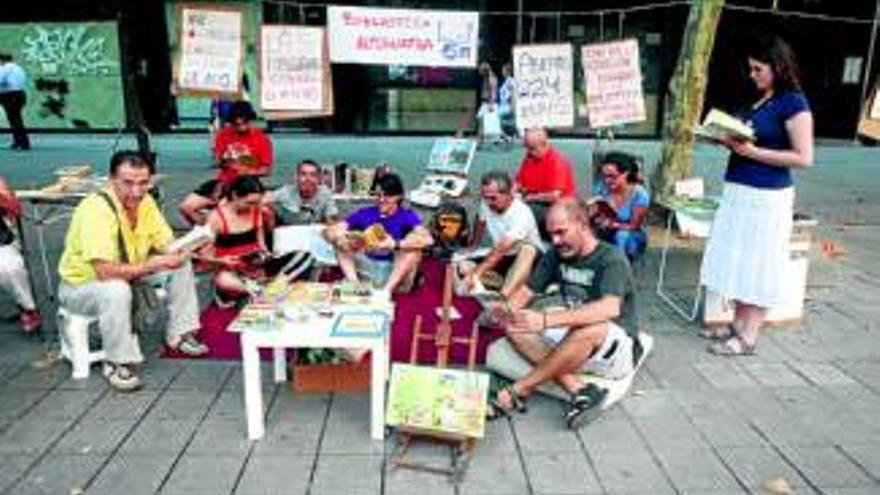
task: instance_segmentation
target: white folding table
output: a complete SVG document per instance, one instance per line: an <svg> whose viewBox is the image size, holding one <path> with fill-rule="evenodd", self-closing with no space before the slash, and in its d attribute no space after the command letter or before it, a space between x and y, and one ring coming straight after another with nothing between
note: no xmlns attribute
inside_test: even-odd
<svg viewBox="0 0 880 495"><path fill-rule="evenodd" d="M389 372L388 335L394 308L389 304L390 309L383 309L384 323L381 334L368 336L334 335L333 330L337 318L346 313L379 312L374 306L335 306L333 316L324 316L314 313L298 320L276 316L270 328L260 329L239 328L234 322L229 331L240 332L243 367L245 404L249 439L256 440L264 437L265 429L263 411L262 383L259 348L273 348L274 377L276 382L284 382L287 378L286 348L362 348L371 350L371 409L370 428L372 439L384 440L384 422L385 387Z"/></svg>

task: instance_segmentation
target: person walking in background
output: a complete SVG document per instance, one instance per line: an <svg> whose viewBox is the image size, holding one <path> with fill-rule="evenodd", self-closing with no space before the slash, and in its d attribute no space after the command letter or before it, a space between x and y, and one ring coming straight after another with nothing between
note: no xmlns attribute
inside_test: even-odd
<svg viewBox="0 0 880 495"><path fill-rule="evenodd" d="M10 147L15 150L30 150L30 143L22 116L22 111L27 102L26 91L27 77L23 68L14 62L11 53L0 53L0 104L3 108L12 134L13 141Z"/></svg>
<svg viewBox="0 0 880 495"><path fill-rule="evenodd" d="M511 140L518 137L518 130L516 124L515 108L516 86L516 82L513 76L513 66L511 62L507 62L502 67L502 77L501 84L498 91L498 110L501 127L505 139Z"/></svg>
<svg viewBox="0 0 880 495"><path fill-rule="evenodd" d="M705 333L705 337L716 339L708 348L710 352L726 356L753 354L769 308L786 304L788 294L795 293L785 284L788 265L788 245L792 227L794 192L791 170L811 166L813 159L813 117L807 100L801 89L794 53L788 44L776 37L757 40L747 53L748 72L757 94L756 101L737 116L751 123L755 131L756 142L742 141L729 136L718 140L732 151L726 171L723 196L714 220L701 268L701 284L735 302L734 321L730 326Z"/></svg>

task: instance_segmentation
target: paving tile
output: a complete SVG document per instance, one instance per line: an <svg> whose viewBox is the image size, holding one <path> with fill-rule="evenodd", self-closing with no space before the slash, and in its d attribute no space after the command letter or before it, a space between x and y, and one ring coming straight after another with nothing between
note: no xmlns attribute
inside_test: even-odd
<svg viewBox="0 0 880 495"><path fill-rule="evenodd" d="M714 416L701 416L690 418L693 424L710 444L716 446L759 446L767 443L755 428L738 415L728 413L722 415Z"/></svg>
<svg viewBox="0 0 880 495"><path fill-rule="evenodd" d="M711 362L702 362L694 364L695 369L713 386L718 389L745 388L755 388L759 386L756 380L748 374L742 369L730 363L730 360L722 361L714 360Z"/></svg>
<svg viewBox="0 0 880 495"><path fill-rule="evenodd" d="M874 484L858 487L826 489L822 491L824 495L876 495L880 489L880 485Z"/></svg>
<svg viewBox="0 0 880 495"><path fill-rule="evenodd" d="M14 495L29 495L33 494L50 495L76 493L76 489L83 490L104 463L106 457L102 455L53 455L45 458L10 490Z"/></svg>
<svg viewBox="0 0 880 495"><path fill-rule="evenodd" d="M0 389L0 397L4 398L0 403L0 419L14 419L21 416L41 400L48 392L44 390L18 390ZM15 396L15 400L6 399Z"/></svg>
<svg viewBox="0 0 880 495"><path fill-rule="evenodd" d="M111 392L103 396L88 412L88 417L90 418L113 421L116 420L133 420L138 419L145 414L147 410L158 397L159 393L155 391L141 390L136 393L119 393Z"/></svg>
<svg viewBox="0 0 880 495"><path fill-rule="evenodd" d="M233 455L223 453L211 455L186 454L178 460L160 493L171 495L183 494L200 495L232 493L235 485L245 461L245 454Z"/></svg>
<svg viewBox="0 0 880 495"><path fill-rule="evenodd" d="M53 453L70 454L109 454L116 450L121 443L136 426L136 421L129 420L115 421L96 420L90 417L75 425L71 430L67 431L53 449Z"/></svg>
<svg viewBox="0 0 880 495"><path fill-rule="evenodd" d="M688 490L716 490L720 491L740 488L735 479L711 450L705 449L681 448L667 449L656 451L657 457L663 468L669 476L673 484L679 491Z"/></svg>
<svg viewBox="0 0 880 495"><path fill-rule="evenodd" d="M418 495L455 495L455 488L449 477L441 474L427 472L420 470L393 466L393 458L390 454L386 463L384 482L384 494L389 495L411 495L414 491L414 487L418 487ZM446 469L450 469L452 457L450 446L419 443L412 445L405 459L410 462ZM465 473L465 478L470 472L469 468Z"/></svg>
<svg viewBox="0 0 880 495"><path fill-rule="evenodd" d="M351 422L338 420L334 421L327 421L321 443L321 454L382 454L384 450L384 442L373 440L370 435L369 415L357 421Z"/></svg>
<svg viewBox="0 0 880 495"><path fill-rule="evenodd" d="M753 489L761 489L768 481L780 478L785 479L792 487L797 488L807 487L807 483L792 466L787 463L774 449L768 446L737 446L729 447L723 446L718 448L718 453L742 484Z"/></svg>
<svg viewBox="0 0 880 495"><path fill-rule="evenodd" d="M647 448L638 430L632 422L626 419L615 419L602 416L595 421L580 429L578 433L584 445L591 454L595 454L599 452L614 451L624 452L631 450L641 450Z"/></svg>
<svg viewBox="0 0 880 495"><path fill-rule="evenodd" d="M779 446L787 460L797 466L798 470L812 482L812 484L822 489L829 488L859 487L869 485L874 482L856 465L834 447L808 446Z"/></svg>
<svg viewBox="0 0 880 495"><path fill-rule="evenodd" d="M23 371L6 381L5 388L9 389L26 390L39 390L54 389L62 382L70 378L70 368L65 364L60 364L47 369L38 369L31 366L26 366Z"/></svg>
<svg viewBox="0 0 880 495"><path fill-rule="evenodd" d="M322 454L319 458L310 492L314 495L371 495L380 494L383 457L374 455L326 455ZM346 473L342 477L340 473Z"/></svg>
<svg viewBox="0 0 880 495"><path fill-rule="evenodd" d="M28 412L28 417L40 418L47 420L58 420L75 419L93 405L104 390L85 390L81 391L61 390L56 390L52 391L48 394Z"/></svg>
<svg viewBox="0 0 880 495"><path fill-rule="evenodd" d="M638 396L629 396L621 403L631 417L636 418L655 418L681 415L681 411L673 398L671 391L665 390L652 390L654 391L644 393Z"/></svg>
<svg viewBox="0 0 880 495"><path fill-rule="evenodd" d="M846 454L852 458L865 470L873 477L875 481L880 480L880 443L863 444L849 443L844 443L842 447Z"/></svg>
<svg viewBox="0 0 880 495"><path fill-rule="evenodd" d="M801 386L807 385L803 378L785 363L773 363L755 361L751 362L743 362L742 367L761 384L768 387Z"/></svg>
<svg viewBox="0 0 880 495"><path fill-rule="evenodd" d="M37 459L37 454L0 454L0 493L6 493L4 490L9 487L19 479L33 462Z"/></svg>
<svg viewBox="0 0 880 495"><path fill-rule="evenodd" d="M246 452L252 444L248 439L246 422L237 420L219 420L217 421L205 421L199 425L191 442L187 448L187 453L199 453L203 454L218 453L233 453Z"/></svg>
<svg viewBox="0 0 880 495"><path fill-rule="evenodd" d="M301 495L307 493L313 466L315 462L314 456L307 456L287 454L283 455L274 454L272 455L255 455L250 457L247 462L242 476L235 491L235 495Z"/></svg>
<svg viewBox="0 0 880 495"><path fill-rule="evenodd" d="M529 417L513 422L513 427L521 449L525 452L581 452L582 450L577 434L565 426L561 417Z"/></svg>
<svg viewBox="0 0 880 495"><path fill-rule="evenodd" d="M753 423L770 442L776 445L820 446L829 445L834 441L815 429L810 428L796 416L782 412L778 412L771 415L762 414L751 417Z"/></svg>
<svg viewBox="0 0 880 495"><path fill-rule="evenodd" d="M707 448L708 444L694 425L682 417L671 416L660 419L635 419L634 423L652 449L687 448Z"/></svg>
<svg viewBox="0 0 880 495"><path fill-rule="evenodd" d="M140 422L136 428L121 447L120 452L126 454L155 454L160 453L177 455L190 440L197 425L196 421L162 420L149 419Z"/></svg>
<svg viewBox="0 0 880 495"><path fill-rule="evenodd" d="M525 462L526 470L534 492L540 494L601 494L603 491L593 470L582 452L572 453L525 453Z"/></svg>
<svg viewBox="0 0 880 495"><path fill-rule="evenodd" d="M459 495L481 494L490 495L498 495L530 493L528 482L516 450L509 451L503 455L489 452L477 445L476 454L472 460L467 474L459 487Z"/></svg>
<svg viewBox="0 0 880 495"><path fill-rule="evenodd" d="M591 455L600 484L609 493L619 493L670 494L674 492L665 475L647 451L631 451L629 452L607 452L600 455Z"/></svg>
<svg viewBox="0 0 880 495"><path fill-rule="evenodd" d="M43 451L66 431L71 427L71 421L52 421L36 419L23 419L14 423L0 435L0 454L33 453L38 453Z"/></svg>
<svg viewBox="0 0 880 495"><path fill-rule="evenodd" d="M255 442L254 451L259 454L267 454L275 452L294 452L301 455L311 455L317 451L319 439L322 433L322 425L300 421L271 421L266 423L266 430L263 438Z"/></svg>
<svg viewBox="0 0 880 495"><path fill-rule="evenodd" d="M176 455L130 455L125 454L114 456L88 487L87 495L151 495L155 493L166 477L176 459Z"/></svg>
<svg viewBox="0 0 880 495"><path fill-rule="evenodd" d="M853 385L858 382L848 375L835 365L831 363L800 361L793 361L788 364L795 369L808 380L815 385L824 386L842 386Z"/></svg>
<svg viewBox="0 0 880 495"><path fill-rule="evenodd" d="M216 397L211 394L189 391L175 391L166 392L162 394L152 407L148 414L148 418L152 419L169 420L197 420L202 418L207 412L210 405Z"/></svg>

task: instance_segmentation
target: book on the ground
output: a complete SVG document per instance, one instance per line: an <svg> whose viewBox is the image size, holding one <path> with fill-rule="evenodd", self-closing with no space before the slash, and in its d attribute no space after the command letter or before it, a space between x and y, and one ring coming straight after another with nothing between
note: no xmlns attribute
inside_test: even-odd
<svg viewBox="0 0 880 495"><path fill-rule="evenodd" d="M754 129L741 120L717 109L711 109L701 124L694 126L694 132L695 136L705 138L711 140L715 140L726 137L732 137L736 139L747 141L754 141L756 138Z"/></svg>
<svg viewBox="0 0 880 495"><path fill-rule="evenodd" d="M209 227L204 225L198 225L181 237L174 240L168 245L167 250L169 253L182 252L186 252L190 253L207 243L212 242L214 237L213 233Z"/></svg>
<svg viewBox="0 0 880 495"><path fill-rule="evenodd" d="M449 369L394 363L392 367L386 421L392 426L413 428L424 431L461 435L473 438L482 438L484 434L487 394L489 387L489 376L483 372Z"/></svg>

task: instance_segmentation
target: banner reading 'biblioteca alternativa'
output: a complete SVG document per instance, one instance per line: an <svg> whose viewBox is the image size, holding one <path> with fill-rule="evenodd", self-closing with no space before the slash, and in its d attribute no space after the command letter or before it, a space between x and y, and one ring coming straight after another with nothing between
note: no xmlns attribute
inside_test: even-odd
<svg viewBox="0 0 880 495"><path fill-rule="evenodd" d="M330 57L332 62L380 65L398 65L440 67L476 67L479 17L478 12L471 12L329 6L327 10L327 22L330 45Z"/></svg>

